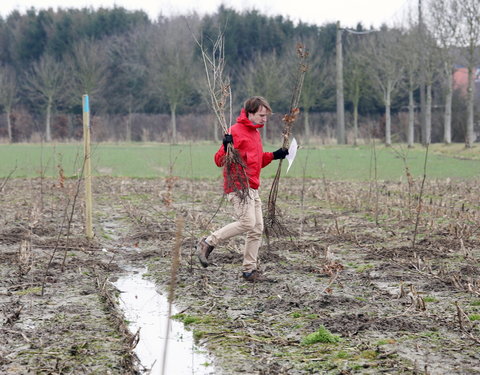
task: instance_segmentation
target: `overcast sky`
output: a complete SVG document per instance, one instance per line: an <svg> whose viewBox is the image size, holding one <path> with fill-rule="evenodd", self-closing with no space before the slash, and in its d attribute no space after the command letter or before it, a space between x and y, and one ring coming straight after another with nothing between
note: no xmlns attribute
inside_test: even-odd
<svg viewBox="0 0 480 375"><path fill-rule="evenodd" d="M236 10L255 9L266 15L282 15L294 21L300 20L307 23L320 25L324 23L340 21L342 25L352 27L361 21L365 27L373 26L377 27L383 23L391 24L395 22L399 22L411 7L415 8L418 0L265 0L261 1L255 0L1 0L0 12L3 17L7 16L10 12L16 9L23 13L32 6L37 9L52 8L75 8L90 7L97 8L101 6L106 7L120 6L130 10L141 9L145 11L151 19L156 19L159 14L166 16L183 14L195 11L202 15L206 13L214 13L221 3Z"/></svg>

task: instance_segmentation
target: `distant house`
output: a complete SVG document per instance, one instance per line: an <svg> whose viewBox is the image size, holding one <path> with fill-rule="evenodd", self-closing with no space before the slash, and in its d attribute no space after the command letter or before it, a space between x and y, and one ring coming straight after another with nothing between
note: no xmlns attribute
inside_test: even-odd
<svg viewBox="0 0 480 375"><path fill-rule="evenodd" d="M454 71L453 78L454 83L453 84L454 90L459 90L462 94L466 95L468 86L468 71L467 67L457 66ZM480 100L480 67L477 67L475 74L475 88L476 96L477 100Z"/></svg>

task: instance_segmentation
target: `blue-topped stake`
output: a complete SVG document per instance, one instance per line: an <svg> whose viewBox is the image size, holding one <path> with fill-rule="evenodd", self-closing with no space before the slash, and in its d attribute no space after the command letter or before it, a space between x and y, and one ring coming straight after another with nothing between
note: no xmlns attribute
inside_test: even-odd
<svg viewBox="0 0 480 375"><path fill-rule="evenodd" d="M89 111L89 99L88 95L84 95L83 98L84 99L83 102L83 111L86 113L90 112Z"/></svg>

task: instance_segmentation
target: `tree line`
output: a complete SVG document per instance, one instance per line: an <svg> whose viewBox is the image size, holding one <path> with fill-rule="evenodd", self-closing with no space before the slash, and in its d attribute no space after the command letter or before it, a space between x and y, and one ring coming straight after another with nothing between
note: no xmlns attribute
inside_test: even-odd
<svg viewBox="0 0 480 375"><path fill-rule="evenodd" d="M81 97L88 93L92 107L95 140L161 140L175 143L182 140L207 139L218 136L209 105L200 51L194 40L193 34L208 48L222 34L227 73L231 82L234 108L239 108L245 97L252 95L266 96L279 116L288 111L296 68L296 44L301 42L309 51L308 68L300 101L302 122L298 129L305 142L320 134L327 135L329 126L337 127L337 143L353 142L370 136L382 137L388 146L393 141L406 142L410 147L415 142L464 142L471 148L476 137L478 113L478 97L475 92L475 80L479 63L480 25L480 5L477 0L432 0L419 13L397 26L382 26L378 31L359 24L352 28L332 23L317 25L295 23L281 16L266 16L255 10L240 12L221 5L214 14L201 17L197 14L151 19L142 11L128 11L121 7L93 9L31 9L22 14L16 10L0 20L0 108L4 114L0 120L0 137L12 142L33 140L76 139L81 137ZM339 106L345 111L349 138L343 130L338 115ZM453 79L463 66L468 77L463 81ZM342 80L342 103L338 101L339 76ZM343 68L339 71L339 43Z"/></svg>

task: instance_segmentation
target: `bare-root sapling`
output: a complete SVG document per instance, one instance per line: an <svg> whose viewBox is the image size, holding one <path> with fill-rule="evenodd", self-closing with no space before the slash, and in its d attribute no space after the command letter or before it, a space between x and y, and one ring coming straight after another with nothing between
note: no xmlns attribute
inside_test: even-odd
<svg viewBox="0 0 480 375"><path fill-rule="evenodd" d="M298 66L290 104L289 112L283 116L282 120L284 123L282 149L288 149L290 145L290 137L292 130L292 128L297 119L300 112L299 105L305 74L308 69L308 64L305 62L308 56L308 52L303 44L298 43L296 49L298 60ZM274 233L278 235L286 233L286 228L282 225L278 219L276 202L278 194L279 184L283 159L280 159L276 174L273 180L269 195L265 225L265 231L268 239L270 233Z"/></svg>

